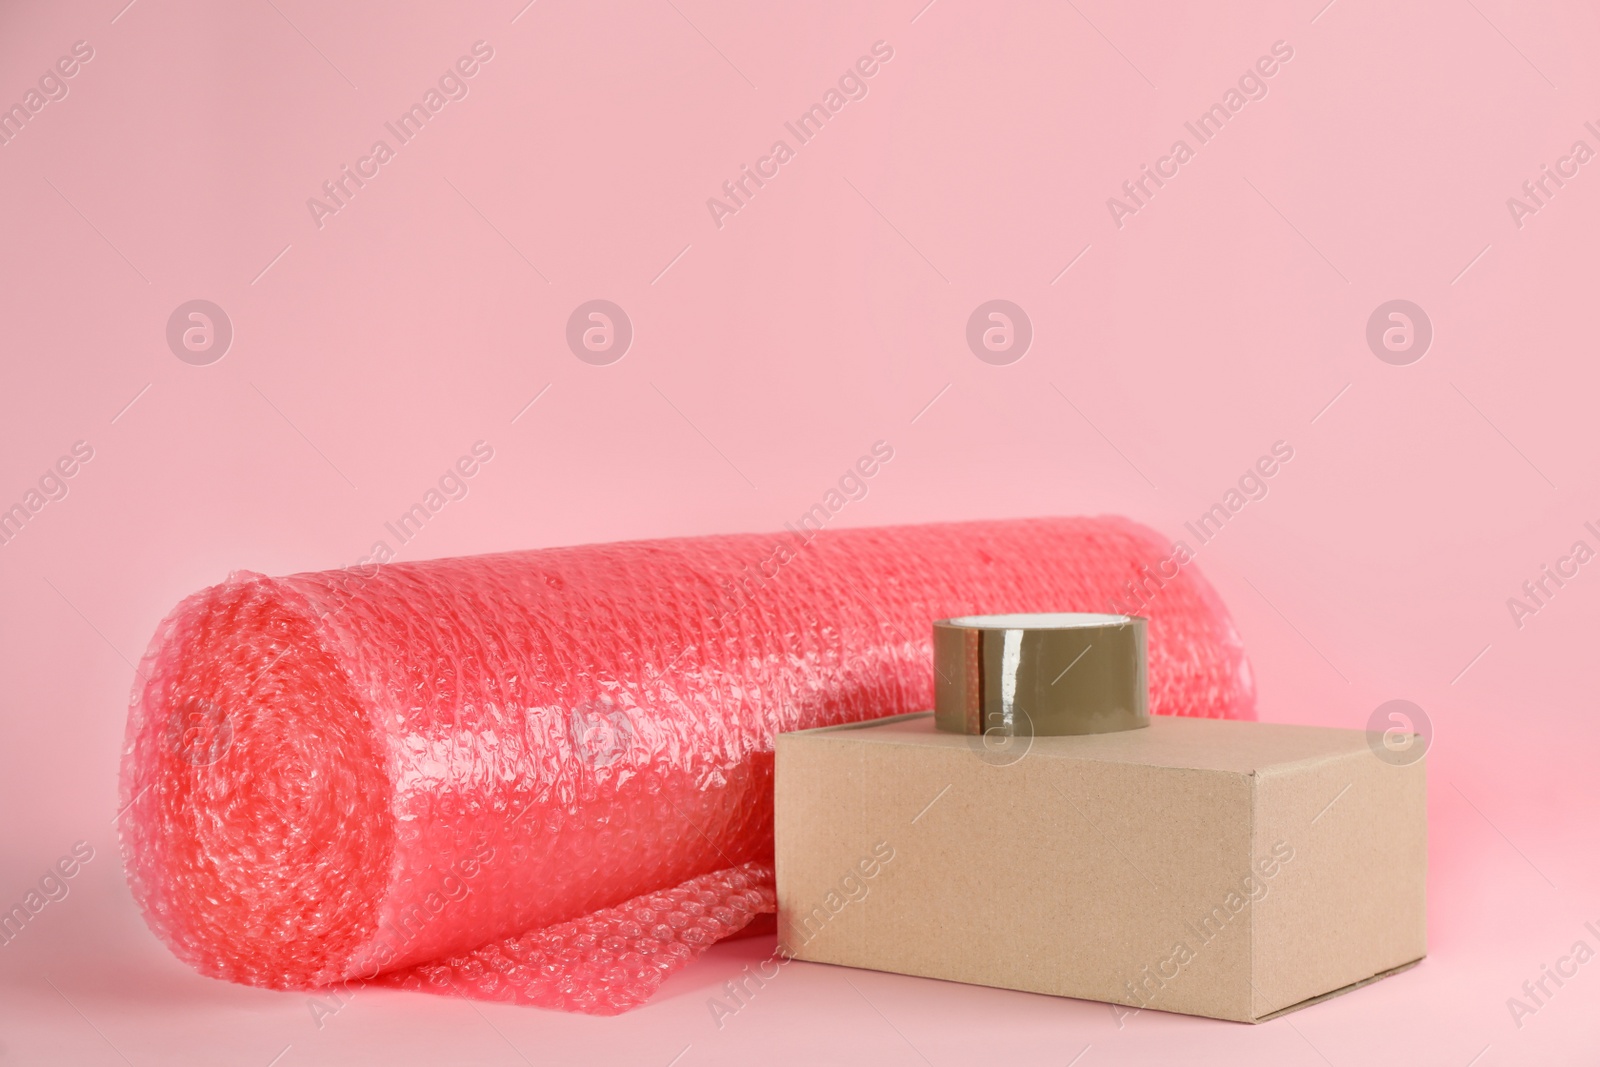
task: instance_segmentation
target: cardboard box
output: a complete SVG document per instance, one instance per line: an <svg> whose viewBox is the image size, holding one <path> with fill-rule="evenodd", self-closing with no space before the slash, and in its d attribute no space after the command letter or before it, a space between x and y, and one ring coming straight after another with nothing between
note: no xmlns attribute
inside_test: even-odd
<svg viewBox="0 0 1600 1067"><path fill-rule="evenodd" d="M794 958L1256 1023L1413 966L1425 953L1426 812L1424 762L1397 765L1376 756L1364 731L1153 716L1149 728L1108 734L1040 738L997 755L978 737L939 732L927 713L780 735L776 749L776 860L780 947Z"/></svg>

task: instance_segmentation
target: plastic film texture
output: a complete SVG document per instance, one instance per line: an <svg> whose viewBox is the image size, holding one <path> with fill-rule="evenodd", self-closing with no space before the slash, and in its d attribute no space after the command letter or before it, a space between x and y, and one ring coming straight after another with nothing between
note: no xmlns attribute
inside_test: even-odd
<svg viewBox="0 0 1600 1067"><path fill-rule="evenodd" d="M209 976L279 988L312 988L359 981L607 1014L635 1007L704 948L772 911L772 740L778 732L928 709L933 704L932 620L990 612L1113 611L1136 589L1148 605L1150 713L1253 718L1253 682L1231 619L1192 564L1170 578L1152 576L1169 549L1152 531L1118 518L1025 520L591 545L270 578L243 572L182 602L160 626L136 678L122 767L120 823L129 882L151 928L182 959Z"/></svg>

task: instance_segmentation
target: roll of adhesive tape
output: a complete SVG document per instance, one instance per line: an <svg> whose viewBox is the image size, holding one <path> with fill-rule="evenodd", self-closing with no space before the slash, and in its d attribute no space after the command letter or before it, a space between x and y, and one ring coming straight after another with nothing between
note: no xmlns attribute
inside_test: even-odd
<svg viewBox="0 0 1600 1067"><path fill-rule="evenodd" d="M1042 613L955 617L933 623L936 727L945 731L980 735L996 729L1008 735L1039 736L1105 733L1148 726L1147 620L1136 616L1078 613Z"/></svg>

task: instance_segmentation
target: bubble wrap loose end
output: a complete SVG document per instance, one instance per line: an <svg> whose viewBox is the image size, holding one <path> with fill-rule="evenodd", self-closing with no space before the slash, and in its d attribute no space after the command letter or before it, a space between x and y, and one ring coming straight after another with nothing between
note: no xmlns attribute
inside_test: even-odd
<svg viewBox="0 0 1600 1067"><path fill-rule="evenodd" d="M121 770L121 836L131 889L153 931L180 957L205 975L287 990L365 983L611 1015L642 1004L672 972L775 908L772 880L772 748L776 733L931 708L930 622L953 615L1046 611L1136 612L1149 617L1151 713L1253 719L1254 685L1233 622L1195 567L1157 568L1172 552L1153 532L1120 518L1023 520L769 535L737 535L563 548L268 578L242 572L183 601L159 627L136 678Z"/></svg>

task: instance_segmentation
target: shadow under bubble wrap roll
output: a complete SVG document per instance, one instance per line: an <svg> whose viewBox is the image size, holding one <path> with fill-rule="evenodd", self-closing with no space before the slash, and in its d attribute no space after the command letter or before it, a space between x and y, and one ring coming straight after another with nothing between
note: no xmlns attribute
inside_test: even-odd
<svg viewBox="0 0 1600 1067"><path fill-rule="evenodd" d="M1151 713L1253 719L1253 682L1232 620L1191 564L1155 589L1156 563L1171 551L1152 531L1119 518L1020 520L770 535L718 536L540 550L271 578L245 572L185 600L160 626L136 678L121 773L121 834L132 891L152 928L174 953L206 975L293 990L364 982L610 1014L639 1005L688 960L772 910L772 750L776 733L931 708L930 622L950 616L1001 612L1121 610L1135 581L1148 599Z"/></svg>

